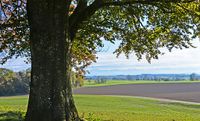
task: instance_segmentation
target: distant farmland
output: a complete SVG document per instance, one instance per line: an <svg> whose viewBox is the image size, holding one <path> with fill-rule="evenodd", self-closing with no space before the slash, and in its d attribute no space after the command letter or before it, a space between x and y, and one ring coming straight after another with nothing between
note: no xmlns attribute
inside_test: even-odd
<svg viewBox="0 0 200 121"><path fill-rule="evenodd" d="M166 81L150 80L103 80L103 82L100 81L99 83L97 80L85 80L84 83L84 85L82 86L87 87L102 86L107 86L116 85L131 84L154 84L167 83L169 84L174 83L172 84L177 83L200 83L200 80L192 81L188 80L184 80L174 81L176 80L170 81Z"/></svg>
<svg viewBox="0 0 200 121"><path fill-rule="evenodd" d="M82 88L74 89L74 93L77 94L82 94L101 95L116 95L135 96L149 97L158 98L168 99L177 100L193 102L197 102L200 103L200 83L196 82L198 83L170 83L150 84L124 84L108 86L102 86L90 87L86 87Z"/></svg>

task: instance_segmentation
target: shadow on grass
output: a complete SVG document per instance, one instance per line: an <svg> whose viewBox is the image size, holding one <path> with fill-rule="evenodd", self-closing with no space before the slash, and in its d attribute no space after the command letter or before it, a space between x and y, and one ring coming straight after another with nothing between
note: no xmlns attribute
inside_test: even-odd
<svg viewBox="0 0 200 121"><path fill-rule="evenodd" d="M24 118L23 114L25 113L19 112L10 111L6 112L0 112L0 121L24 121ZM84 113L81 118L82 120L80 121L86 121L84 120L89 121L114 121L112 120L102 120L96 117L93 113L89 113L89 115L88 116L84 118Z"/></svg>
<svg viewBox="0 0 200 121"><path fill-rule="evenodd" d="M17 112L9 111L10 112L5 112L1 113L0 111L0 121L23 121L24 119L21 112Z"/></svg>

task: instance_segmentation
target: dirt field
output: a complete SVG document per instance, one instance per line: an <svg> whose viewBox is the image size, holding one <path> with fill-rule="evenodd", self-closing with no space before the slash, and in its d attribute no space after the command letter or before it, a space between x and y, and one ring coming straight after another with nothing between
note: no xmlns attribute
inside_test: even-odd
<svg viewBox="0 0 200 121"><path fill-rule="evenodd" d="M191 83L189 84L138 84L120 85L111 86L95 87L89 87L81 88L73 90L74 93L77 94L85 94L104 95L115 95L134 96L138 96L147 97L158 98L167 99L178 100L183 101L196 102L200 103L200 83Z"/></svg>

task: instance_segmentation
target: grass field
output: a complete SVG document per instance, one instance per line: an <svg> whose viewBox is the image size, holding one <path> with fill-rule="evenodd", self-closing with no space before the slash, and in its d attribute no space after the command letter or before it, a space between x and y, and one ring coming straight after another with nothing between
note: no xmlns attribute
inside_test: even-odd
<svg viewBox="0 0 200 121"><path fill-rule="evenodd" d="M84 81L84 87L99 86L109 86L113 85L126 84L150 84L165 83L199 83L200 81L192 81L188 80L174 81L162 81L146 80L147 81L143 80L107 80L106 83L102 83L98 84L94 82L96 81L93 80L89 81L85 80L87 81Z"/></svg>
<svg viewBox="0 0 200 121"><path fill-rule="evenodd" d="M200 117L200 105L190 104L177 103L169 102L164 102L156 100L136 98L132 97L109 96L81 95L75 95L75 100L80 116L86 118L90 121L199 121ZM0 121L17 121L20 120L16 118L22 118L25 113L27 102L27 96L18 96L16 97L4 97L0 98ZM22 117L21 115L22 112Z"/></svg>

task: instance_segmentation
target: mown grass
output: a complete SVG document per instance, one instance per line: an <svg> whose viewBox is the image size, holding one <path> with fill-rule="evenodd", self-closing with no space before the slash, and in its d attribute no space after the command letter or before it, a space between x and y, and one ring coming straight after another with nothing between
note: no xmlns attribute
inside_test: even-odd
<svg viewBox="0 0 200 121"><path fill-rule="evenodd" d="M192 81L188 80L172 81L163 81L147 80L107 80L106 83L101 83L97 84L94 80L89 81L88 80L84 81L84 87L99 86L109 86L114 85L129 84L152 84L167 83L200 83L200 81Z"/></svg>
<svg viewBox="0 0 200 121"><path fill-rule="evenodd" d="M188 104L168 102L164 102L156 100L136 98L132 97L112 96L106 96L84 95L75 95L75 100L80 116L90 120L88 121L145 121L199 121L200 117L200 105ZM0 98L0 121L17 121L22 119L25 113L27 102L27 96L17 96L15 97L6 97Z"/></svg>

